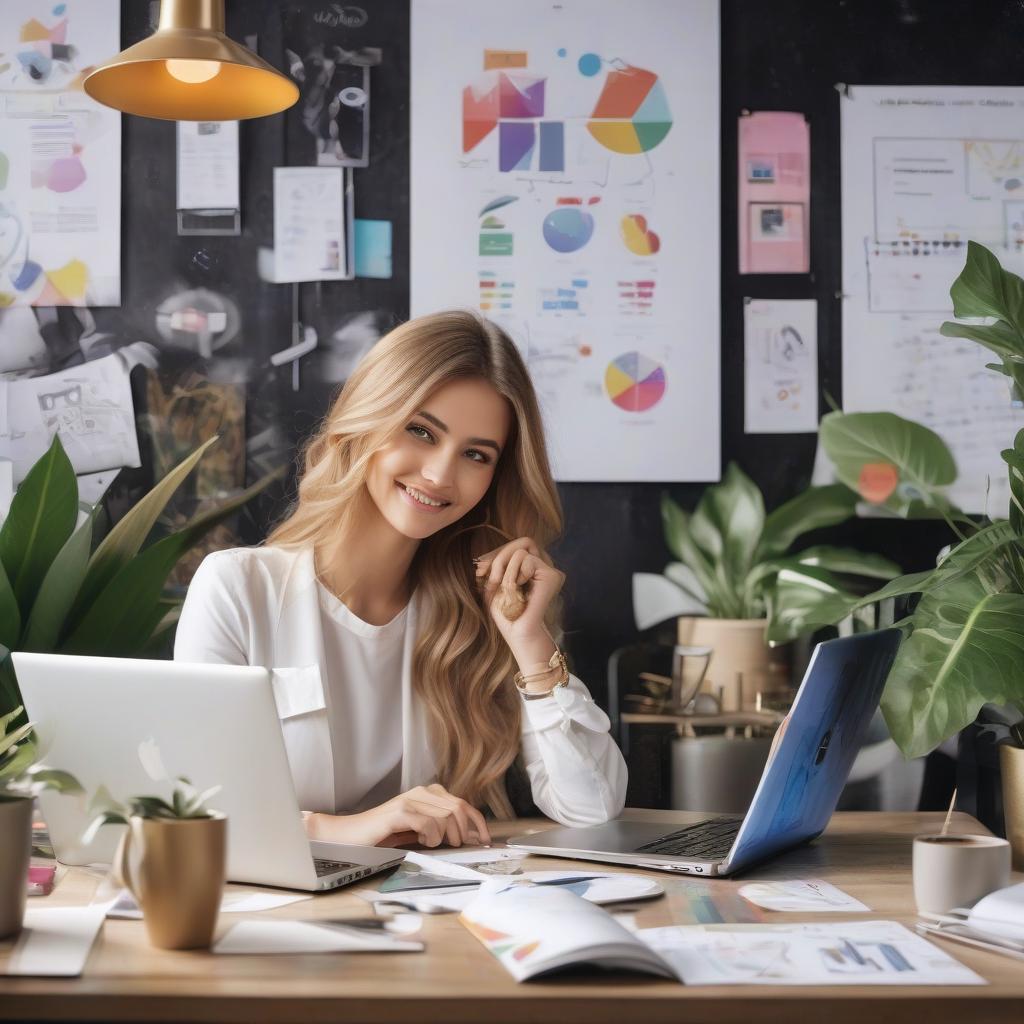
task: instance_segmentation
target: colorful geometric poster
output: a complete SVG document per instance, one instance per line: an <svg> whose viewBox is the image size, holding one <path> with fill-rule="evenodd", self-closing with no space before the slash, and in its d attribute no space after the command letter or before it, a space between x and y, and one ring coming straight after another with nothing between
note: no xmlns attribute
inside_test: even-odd
<svg viewBox="0 0 1024 1024"><path fill-rule="evenodd" d="M1005 518L1010 498L1006 465L999 455L1024 424L1024 409L1013 397L1007 378L985 367L992 354L970 340L940 337L941 322L952 317L950 287L964 267L969 239L990 248L1003 266L1021 276L1024 268L1024 88L972 86L853 86L840 98L842 158L843 316L843 407L848 411L890 411L934 429L952 449L959 476L947 494L965 511Z"/></svg>
<svg viewBox="0 0 1024 1024"><path fill-rule="evenodd" d="M120 236L121 114L96 103L85 94L82 83L89 70L120 50L120 6L117 0L5 0L0 26L0 306L116 306L120 304Z"/></svg>
<svg viewBox="0 0 1024 1024"><path fill-rule="evenodd" d="M638 0L627 9L612 0L465 4L457 0L418 0L412 7L412 88L411 304L413 316L450 307L475 307L510 333L527 362L540 398L557 479L565 481L717 481L720 470L719 347L719 63L718 0Z"/></svg>

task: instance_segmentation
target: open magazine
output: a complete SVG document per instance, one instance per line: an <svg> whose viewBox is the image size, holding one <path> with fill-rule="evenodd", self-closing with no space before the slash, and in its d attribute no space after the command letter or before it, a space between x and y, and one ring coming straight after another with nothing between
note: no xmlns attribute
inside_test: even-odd
<svg viewBox="0 0 1024 1024"><path fill-rule="evenodd" d="M526 881L494 878L482 883L477 898L462 910L459 919L519 982L573 966L640 971L693 984L860 985L984 985L984 980L941 950L896 922L884 921L688 926L672 926L631 932L601 908L560 887L533 885Z"/></svg>
<svg viewBox="0 0 1024 1024"><path fill-rule="evenodd" d="M946 914L921 914L927 921L918 924L918 930L923 933L949 939L1024 960L1024 882L988 894L970 908L957 908Z"/></svg>

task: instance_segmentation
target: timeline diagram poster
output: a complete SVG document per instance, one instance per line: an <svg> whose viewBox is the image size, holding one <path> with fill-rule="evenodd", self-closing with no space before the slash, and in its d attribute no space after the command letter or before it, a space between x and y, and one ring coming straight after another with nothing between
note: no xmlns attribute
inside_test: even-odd
<svg viewBox="0 0 1024 1024"><path fill-rule="evenodd" d="M33 0L5 0L0 26L0 306L120 305L120 176L121 114L92 101L84 92L83 81L89 69L116 54L120 48L120 14L118 0L68 0L64 2Z"/></svg>
<svg viewBox="0 0 1024 1024"><path fill-rule="evenodd" d="M1024 410L1012 404L1007 379L984 366L993 356L973 342L939 336L942 321L953 317L949 288L964 266L969 239L989 247L1006 269L1024 273L1024 88L852 86L841 103L842 139L843 317L843 407L848 411L888 410L931 427L949 444L960 472L950 498L967 511L1006 517L1009 498L1007 470L999 455L1024 423Z"/></svg>
<svg viewBox="0 0 1024 1024"><path fill-rule="evenodd" d="M418 0L412 7L412 102L411 302L414 315L451 307L475 307L507 330L526 359L541 400L556 477L564 481L718 480L720 468L719 347L719 69L717 0L640 0L627 6L606 0L507 3Z"/></svg>

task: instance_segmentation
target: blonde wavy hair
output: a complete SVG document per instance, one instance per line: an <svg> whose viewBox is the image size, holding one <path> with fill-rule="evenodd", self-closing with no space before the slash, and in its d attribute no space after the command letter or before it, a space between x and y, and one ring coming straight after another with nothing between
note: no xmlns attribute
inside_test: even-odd
<svg viewBox="0 0 1024 1024"><path fill-rule="evenodd" d="M297 501L268 538L267 544L289 547L311 545L319 552L350 524L363 497L369 464L375 452L409 421L437 388L460 379L485 379L510 405L513 423L489 488L481 502L464 517L421 542L411 569L419 596L419 632L412 661L413 683L428 710L441 785L476 806L487 805L499 819L514 816L503 779L518 753L522 704L511 682L515 660L483 604L475 580L472 559L510 539L529 535L545 550L562 530L562 513L545 446L539 406L528 372L513 342L498 326L473 312L453 310L420 317L395 328L372 348L349 377L315 436L305 445ZM546 623L554 638L560 637L559 606L553 601Z"/></svg>

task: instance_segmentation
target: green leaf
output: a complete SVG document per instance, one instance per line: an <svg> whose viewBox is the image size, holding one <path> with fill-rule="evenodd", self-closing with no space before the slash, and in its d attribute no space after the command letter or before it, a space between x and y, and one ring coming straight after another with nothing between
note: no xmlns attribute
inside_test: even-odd
<svg viewBox="0 0 1024 1024"><path fill-rule="evenodd" d="M744 606L744 588L761 536L765 521L763 498L757 487L735 463L729 463L722 482L706 489L690 519L691 534L697 546L708 555L713 567L715 582L714 595L709 591L709 603L717 603L721 614L731 617L748 617L749 609Z"/></svg>
<svg viewBox="0 0 1024 1024"><path fill-rule="evenodd" d="M965 267L951 287L950 292L954 308L954 314L958 319L993 317L1003 320L1016 332L1017 340L1016 352L1024 358L1024 341L1020 332L1024 323L1024 282L1016 275L1004 270L995 256L982 245L969 240Z"/></svg>
<svg viewBox="0 0 1024 1024"><path fill-rule="evenodd" d="M27 617L45 572L74 529L78 513L78 491L75 473L57 435L49 449L33 466L19 487L12 501L9 513L0 532L0 558L20 607L22 618Z"/></svg>
<svg viewBox="0 0 1024 1024"><path fill-rule="evenodd" d="M32 728L31 722L21 726L10 732L6 732L0 736L0 758L15 748L19 743L30 735ZM10 717L14 716L5 716L5 718Z"/></svg>
<svg viewBox="0 0 1024 1024"><path fill-rule="evenodd" d="M690 533L690 516L667 495L662 494L661 509L665 536L668 547L678 560L692 570L709 603L716 584L713 563L709 556L696 545Z"/></svg>
<svg viewBox="0 0 1024 1024"><path fill-rule="evenodd" d="M64 794L74 794L84 792L83 788L76 778L70 773L56 769L39 768L30 769L28 773L33 783L39 784L43 789L51 789Z"/></svg>
<svg viewBox="0 0 1024 1024"><path fill-rule="evenodd" d="M1018 537L1024 537L1024 428L1015 435L1014 448L1002 451L1001 455L1009 468L1009 480L1011 496L1011 501L1009 517L1012 528Z"/></svg>
<svg viewBox="0 0 1024 1024"><path fill-rule="evenodd" d="M882 708L892 736L907 758L923 755L973 721L984 703L1018 703L1024 699L1024 677L1020 671L1024 660L1024 595L1013 593L989 593L978 575L968 575L925 596L915 612L913 633L901 646L883 694Z"/></svg>
<svg viewBox="0 0 1024 1024"><path fill-rule="evenodd" d="M990 325L964 324L952 321L945 321L940 328L940 334L945 337L960 338L977 342L995 353L1008 362L1024 360L1024 352L1019 335L1011 326L1002 320ZM993 365L989 367L1010 376L1009 370L1000 365Z"/></svg>
<svg viewBox="0 0 1024 1024"><path fill-rule="evenodd" d="M70 623L77 625L83 614L109 584L131 561L138 553L160 515L173 494L209 448L219 438L213 437L204 443L173 469L141 499L113 528L96 549L89 561L85 577L69 616Z"/></svg>
<svg viewBox="0 0 1024 1024"><path fill-rule="evenodd" d="M43 580L18 649L48 653L55 649L69 612L84 578L89 557L95 511L75 530L55 557Z"/></svg>
<svg viewBox="0 0 1024 1024"><path fill-rule="evenodd" d="M821 420L820 439L842 483L859 494L904 516L916 498L933 507L947 509L951 507L940 489L956 480L957 470L951 453L940 437L928 428L891 413L830 413ZM884 472L887 466L893 471L893 490L880 501L875 494L865 493L867 476L874 470Z"/></svg>
<svg viewBox="0 0 1024 1024"><path fill-rule="evenodd" d="M13 781L17 781L24 772L35 763L38 753L36 746L31 740L27 740L19 746L12 749L12 756L0 766L0 781L4 781L8 784Z"/></svg>
<svg viewBox="0 0 1024 1024"><path fill-rule="evenodd" d="M168 576L181 557L211 529L233 514L256 494L284 472L283 468L262 478L250 487L214 508L196 517L179 531L163 538L129 561L94 600L66 640L59 646L62 653L131 656L141 652L166 614L166 606L162 599L163 587Z"/></svg>
<svg viewBox="0 0 1024 1024"><path fill-rule="evenodd" d="M901 575L902 570L898 564L877 554L866 553L851 549L828 546L814 546L792 556L792 560L799 565L816 567L837 573L878 579L889 580Z"/></svg>
<svg viewBox="0 0 1024 1024"><path fill-rule="evenodd" d="M0 563L0 643L9 650L17 647L21 629L21 612L16 598L2 563Z"/></svg>
<svg viewBox="0 0 1024 1024"><path fill-rule="evenodd" d="M804 533L842 523L855 514L858 495L843 483L823 486L811 487L777 508L767 516L762 536L759 556L766 557L783 554Z"/></svg>

